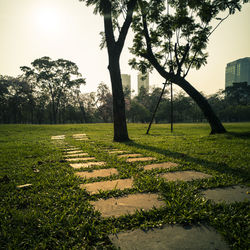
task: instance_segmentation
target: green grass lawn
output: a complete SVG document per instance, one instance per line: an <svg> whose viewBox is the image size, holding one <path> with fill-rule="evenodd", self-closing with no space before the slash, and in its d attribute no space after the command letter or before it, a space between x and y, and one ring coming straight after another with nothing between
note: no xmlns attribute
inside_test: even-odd
<svg viewBox="0 0 250 250"><path fill-rule="evenodd" d="M174 133L170 134L170 125L153 125L149 135L145 135L147 124L128 124L131 142L125 143L116 143L112 142L113 124L63 125L0 125L0 249L94 249L113 248L108 239L108 234L130 229L159 227L164 224L209 224L222 234L232 249L247 249L249 245L249 202L234 203L230 205L213 203L204 199L199 192L203 189L241 184L249 186L250 144L250 123L225 124L229 133L221 135L209 135L209 127L205 124L174 124ZM75 170L64 160L62 146L51 139L51 135L66 135L65 142L73 146L77 146L98 160L107 162L107 166L117 168L120 176L114 177L97 178L100 180L106 180L114 178L126 178L133 177L135 181L135 188L122 191L114 190L90 196L86 191L79 188L80 183L94 182L94 179L82 180L74 176ZM147 212L139 211L132 215L123 216L116 218L103 219L99 212L94 211L89 202L101 198L117 197L125 194L147 192L159 193L167 204L164 208ZM181 170L195 170L210 174L213 178L183 182L166 182L156 176L156 174L175 170L153 170L149 172L142 172L139 167L149 163L127 163L123 160L108 154L104 148L115 148L150 156L156 157L158 162L172 161L178 163ZM85 133L94 143L72 140L72 134ZM28 184L33 184L28 189L17 189L17 185ZM92 169L105 168L101 167L92 167ZM36 168L40 172L33 172Z"/></svg>

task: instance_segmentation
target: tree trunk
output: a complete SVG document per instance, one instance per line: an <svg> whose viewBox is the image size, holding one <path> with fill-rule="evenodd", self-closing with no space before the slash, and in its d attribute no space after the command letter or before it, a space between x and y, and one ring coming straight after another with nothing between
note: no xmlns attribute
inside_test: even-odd
<svg viewBox="0 0 250 250"><path fill-rule="evenodd" d="M112 11L111 0L103 0L102 4L104 19L104 26L106 42L108 53L109 60L109 64L108 69L109 69L112 88L113 104L114 133L114 141L118 141L120 142L129 140L126 120L124 95L122 85L119 60L122 51L129 27L132 21L132 15L136 4L136 0L130 0L127 4L128 9L126 17L122 27L120 31L119 37L116 42L115 39L111 13Z"/></svg>
<svg viewBox="0 0 250 250"><path fill-rule="evenodd" d="M114 133L114 141L127 141L129 140L126 121L124 95L122 85L122 84L119 61L119 55L113 55L116 53L112 53L112 55L109 55L109 64L108 69L109 69L112 86L113 107Z"/></svg>
<svg viewBox="0 0 250 250"><path fill-rule="evenodd" d="M184 90L196 103L199 106L203 113L205 117L208 121L210 125L211 129L211 134L220 133L224 133L227 131L226 130L214 112L207 100L187 81L184 78L180 77L175 77L173 81L176 84Z"/></svg>

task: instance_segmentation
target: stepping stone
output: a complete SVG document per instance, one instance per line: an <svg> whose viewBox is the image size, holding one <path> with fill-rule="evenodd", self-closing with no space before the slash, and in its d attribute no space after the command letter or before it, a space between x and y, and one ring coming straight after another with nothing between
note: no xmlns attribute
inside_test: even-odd
<svg viewBox="0 0 250 250"><path fill-rule="evenodd" d="M250 201L250 188L246 187L238 186L230 186L232 187L221 188L209 189L201 193L205 196L206 199L212 200L216 203L224 202L228 203L239 202L246 201L244 200Z"/></svg>
<svg viewBox="0 0 250 250"><path fill-rule="evenodd" d="M85 161L97 159L94 157L85 157L83 158L72 158L68 159L66 158L65 160L70 162L75 161Z"/></svg>
<svg viewBox="0 0 250 250"><path fill-rule="evenodd" d="M119 155L118 158L125 158L138 157L143 155L141 154L125 154L123 155Z"/></svg>
<svg viewBox="0 0 250 250"><path fill-rule="evenodd" d="M156 160L156 158L154 157L142 157L140 158L130 158L126 159L126 162L140 162L147 161Z"/></svg>
<svg viewBox="0 0 250 250"><path fill-rule="evenodd" d="M17 188L19 189L23 189L28 188L32 186L32 184L26 184L22 185L18 185Z"/></svg>
<svg viewBox="0 0 250 250"><path fill-rule="evenodd" d="M84 168L94 166L102 166L106 164L106 162L88 162L84 163L73 163L69 165L75 169Z"/></svg>
<svg viewBox="0 0 250 250"><path fill-rule="evenodd" d="M90 139L87 138L78 138L74 140L81 141L85 141Z"/></svg>
<svg viewBox="0 0 250 250"><path fill-rule="evenodd" d="M54 140L60 140L65 139L65 135L59 135L57 136L51 136L51 139Z"/></svg>
<svg viewBox="0 0 250 250"><path fill-rule="evenodd" d="M116 150L114 151L110 151L107 153L112 154L121 154L129 152L127 151Z"/></svg>
<svg viewBox="0 0 250 250"><path fill-rule="evenodd" d="M164 174L158 175L168 181L179 181L177 180L184 181L191 181L197 179L209 178L213 176L201 172L191 171L175 171L177 172L172 172Z"/></svg>
<svg viewBox="0 0 250 250"><path fill-rule="evenodd" d="M179 166L178 165L177 163L169 162L165 162L163 163L153 164L147 165L142 168L145 170L160 169L169 169L175 167Z"/></svg>
<svg viewBox="0 0 250 250"><path fill-rule="evenodd" d="M117 179L119 180L106 181L91 183L86 184L82 184L81 183L80 188L85 189L92 194L94 194L99 193L99 190L106 191L116 189L123 190L127 188L132 188L133 180L131 179Z"/></svg>
<svg viewBox="0 0 250 250"><path fill-rule="evenodd" d="M91 172L76 172L75 175L81 178L90 178L103 177L107 177L113 175L118 175L118 173L117 169L113 168L109 168L111 169L106 169L94 170Z"/></svg>
<svg viewBox="0 0 250 250"><path fill-rule="evenodd" d="M81 150L74 150L76 151L65 152L69 155L70 154L74 154L83 153L83 151Z"/></svg>
<svg viewBox="0 0 250 250"><path fill-rule="evenodd" d="M75 138L76 137L85 137L87 135L84 133L82 134L74 134L71 136Z"/></svg>
<svg viewBox="0 0 250 250"><path fill-rule="evenodd" d="M84 156L88 156L88 153L81 153L77 154L73 154L65 155L65 157L77 157Z"/></svg>
<svg viewBox="0 0 250 250"><path fill-rule="evenodd" d="M69 148L62 150L67 153L71 153L71 151L76 151L81 149L77 148L73 147L75 148Z"/></svg>
<svg viewBox="0 0 250 250"><path fill-rule="evenodd" d="M109 238L114 245L117 249L126 250L134 249L153 250L178 250L182 249L191 250L214 250L218 249L222 250L226 250L230 249L220 234L216 232L213 228L205 225L184 227L180 225L176 225L172 226L168 225L170 226L165 226L161 229L157 228L151 229L147 231L138 229L132 231L122 232L115 235L109 235Z"/></svg>
<svg viewBox="0 0 250 250"><path fill-rule="evenodd" d="M112 217L110 216L118 217L122 215L132 214L136 212L136 210L149 210L155 207L155 208L159 208L165 206L165 202L159 200L157 194L132 194L125 197L116 198L112 198L104 200L103 199L96 201L90 203L95 207L95 209L100 211L103 217ZM136 249L132 247L128 249Z"/></svg>

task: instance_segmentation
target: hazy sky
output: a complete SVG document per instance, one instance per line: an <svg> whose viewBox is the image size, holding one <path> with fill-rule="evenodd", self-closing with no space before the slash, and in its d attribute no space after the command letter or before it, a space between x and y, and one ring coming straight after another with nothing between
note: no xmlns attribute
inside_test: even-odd
<svg viewBox="0 0 250 250"><path fill-rule="evenodd" d="M106 49L99 50L100 38L99 32L103 30L103 19L98 15L93 15L93 9L85 6L85 4L76 0L0 0L0 74L5 75L16 76L20 74L20 66L29 66L32 61L43 56L48 56L55 60L61 58L73 61L78 65L79 70L86 79L87 84L82 89L83 92L88 92L95 91L98 84L102 81L106 83L110 86L109 74L107 68L108 62ZM207 65L198 71L192 70L187 78L197 89L207 94L211 94L225 87L225 68L227 63L243 57L250 57L250 4L245 4L241 11L230 17L222 24L210 38L210 42L208 48L209 56ZM137 72L131 70L127 63L131 55L129 55L127 48L131 42L132 35L130 34L124 48L121 58L121 73L132 74L132 88L137 90L136 76ZM150 84L160 86L164 81L156 72L150 75Z"/></svg>

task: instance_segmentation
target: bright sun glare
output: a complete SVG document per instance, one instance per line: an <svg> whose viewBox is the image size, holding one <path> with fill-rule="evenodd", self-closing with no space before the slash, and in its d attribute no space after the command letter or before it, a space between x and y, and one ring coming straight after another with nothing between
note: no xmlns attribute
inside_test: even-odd
<svg viewBox="0 0 250 250"><path fill-rule="evenodd" d="M47 8L40 8L38 12L37 14L36 12L36 17L37 23L40 29L42 29L48 31L52 31L58 28L59 24L59 16L56 10L55 9Z"/></svg>

